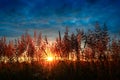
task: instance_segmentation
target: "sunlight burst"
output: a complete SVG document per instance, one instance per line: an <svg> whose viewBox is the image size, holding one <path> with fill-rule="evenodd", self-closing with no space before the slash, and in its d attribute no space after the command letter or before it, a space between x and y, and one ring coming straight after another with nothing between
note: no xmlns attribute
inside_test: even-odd
<svg viewBox="0 0 120 80"><path fill-rule="evenodd" d="M51 61L49 62L53 61L53 57L52 56L48 56L47 59L47 61Z"/></svg>

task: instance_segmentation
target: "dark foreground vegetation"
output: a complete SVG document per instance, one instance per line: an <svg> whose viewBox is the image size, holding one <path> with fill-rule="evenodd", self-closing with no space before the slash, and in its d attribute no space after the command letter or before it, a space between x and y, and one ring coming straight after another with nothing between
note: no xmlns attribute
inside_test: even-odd
<svg viewBox="0 0 120 80"><path fill-rule="evenodd" d="M61 33L59 30L58 36L55 41L51 45L46 35L43 39L43 37L41 33L37 34L36 30L33 37L28 34L28 32L27 32L18 39L17 39L13 41L9 41L9 43L6 42L6 37L4 37L0 38L0 80L120 80L120 35L112 37L110 35L106 25L101 26L97 23L96 22L95 28L91 30L86 31L86 32L82 29L76 29L76 33L69 33L69 30L66 26L66 30L63 36L64 37L61 37ZM54 61L48 62L50 61L45 60L48 55L52 55L54 57Z"/></svg>
<svg viewBox="0 0 120 80"><path fill-rule="evenodd" d="M8 64L2 63L0 65L0 80L120 80L120 64L115 64L113 61L109 62L102 62L104 63L98 62L86 62L82 61L78 62L70 61L57 61L59 62L45 64L44 65L41 63L36 62L29 64L31 63L24 63L26 62L20 63L6 63Z"/></svg>

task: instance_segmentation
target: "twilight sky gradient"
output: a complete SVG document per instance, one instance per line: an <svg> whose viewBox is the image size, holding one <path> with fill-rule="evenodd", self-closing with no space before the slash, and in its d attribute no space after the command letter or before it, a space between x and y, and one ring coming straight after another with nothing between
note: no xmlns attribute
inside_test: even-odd
<svg viewBox="0 0 120 80"><path fill-rule="evenodd" d="M120 0L0 0L0 37L5 36L9 38L10 39L16 38L22 35L27 29L31 35L33 32L33 30L41 31L43 34L43 35L47 35L49 39L54 39L58 34L58 30L61 30L61 32L64 32L66 26L70 26L69 27L72 33L76 28L81 28L85 29L85 30L94 28L95 22L98 21L101 25L102 26L104 22L107 23L110 33L113 34L120 32Z"/></svg>

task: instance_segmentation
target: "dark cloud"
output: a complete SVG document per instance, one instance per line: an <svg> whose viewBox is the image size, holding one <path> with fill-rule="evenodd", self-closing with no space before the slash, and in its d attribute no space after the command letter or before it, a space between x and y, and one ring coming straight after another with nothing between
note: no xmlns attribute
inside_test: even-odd
<svg viewBox="0 0 120 80"><path fill-rule="evenodd" d="M100 0L86 0L88 3L93 4L94 4L98 1Z"/></svg>
<svg viewBox="0 0 120 80"><path fill-rule="evenodd" d="M30 30L31 32L36 29L43 32L43 34L48 34L48 36L53 38L52 35L57 36L54 34L58 34L55 32L59 30L64 31L65 27L66 26L70 26L68 27L73 30L70 31L74 31L76 27L77 28L83 28L86 30L93 27L96 21L99 21L102 25L105 21L109 27L111 33L119 32L119 27L120 15L119 17L120 12L119 8L120 2L120 0L0 0L0 36L15 37L19 36L24 33L25 30Z"/></svg>
<svg viewBox="0 0 120 80"><path fill-rule="evenodd" d="M17 30L13 29L5 28L0 28L0 37L4 36L9 37L17 37L23 34Z"/></svg>

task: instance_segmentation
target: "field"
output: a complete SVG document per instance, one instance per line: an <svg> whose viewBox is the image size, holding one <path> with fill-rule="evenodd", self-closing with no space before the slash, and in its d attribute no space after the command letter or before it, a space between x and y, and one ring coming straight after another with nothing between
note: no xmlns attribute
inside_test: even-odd
<svg viewBox="0 0 120 80"><path fill-rule="evenodd" d="M35 31L34 30L34 35L33 37L27 32L24 34L18 39L13 41L9 41L7 44L6 37L2 37L0 40L0 80L120 80L120 39L119 35L117 38L110 37L107 28L107 27L104 23L104 28L100 27L98 23L96 23L95 28L95 29L91 31L89 29L87 33L85 32L81 29L76 29L76 33L72 33L70 34L67 27L65 33L62 38L60 30L58 33L59 36L56 39L56 40L51 43L46 36L43 38L42 34Z"/></svg>
<svg viewBox="0 0 120 80"><path fill-rule="evenodd" d="M44 62L40 61L42 62L37 62L27 63L25 62L21 63L15 62L17 63L0 63L0 80L119 80L120 78L120 63L119 61L117 65L116 62L110 61L99 62L99 61L94 62L94 61L89 62L85 61L60 61L48 62Z"/></svg>

